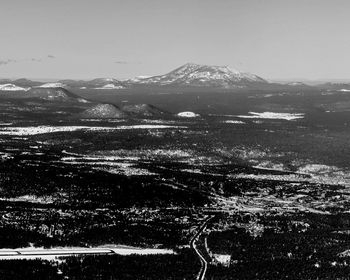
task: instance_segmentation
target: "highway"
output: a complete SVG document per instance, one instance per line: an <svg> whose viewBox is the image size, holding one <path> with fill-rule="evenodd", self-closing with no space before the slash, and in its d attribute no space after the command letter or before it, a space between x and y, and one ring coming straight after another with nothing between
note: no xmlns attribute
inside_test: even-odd
<svg viewBox="0 0 350 280"><path fill-rule="evenodd" d="M208 265L207 261L205 259L198 249L196 247L195 241L197 240L205 229L208 223L214 216L209 216L211 217L206 218L203 223L198 230L198 231L192 239L191 238L190 245L192 249L193 249L198 256L200 260L201 264L201 268L196 278L198 280L204 280L205 278L206 273Z"/></svg>

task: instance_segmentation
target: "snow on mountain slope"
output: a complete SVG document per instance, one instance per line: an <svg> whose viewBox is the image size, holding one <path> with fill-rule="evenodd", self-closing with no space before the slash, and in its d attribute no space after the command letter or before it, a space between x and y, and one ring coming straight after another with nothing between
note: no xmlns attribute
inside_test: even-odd
<svg viewBox="0 0 350 280"><path fill-rule="evenodd" d="M108 84L107 84L101 87L94 88L97 89L121 89L125 88L125 87L121 85L117 85L112 83Z"/></svg>
<svg viewBox="0 0 350 280"><path fill-rule="evenodd" d="M26 88L17 86L13 84L7 83L9 84L1 84L0 87L0 91L27 91L31 88Z"/></svg>
<svg viewBox="0 0 350 280"><path fill-rule="evenodd" d="M140 78L129 80L139 84L145 84L172 85L201 86L225 88L244 87L249 84L258 83L268 83L265 80L253 74L241 72L230 68L226 66L211 66L188 63L164 75L157 76L146 78Z"/></svg>
<svg viewBox="0 0 350 280"><path fill-rule="evenodd" d="M119 83L120 81L116 79L112 78L98 78L88 81L89 83L96 84L100 84L100 85L108 83Z"/></svg>
<svg viewBox="0 0 350 280"><path fill-rule="evenodd" d="M37 87L44 88L64 88L66 85L62 83L57 82L55 83L47 83L39 86Z"/></svg>

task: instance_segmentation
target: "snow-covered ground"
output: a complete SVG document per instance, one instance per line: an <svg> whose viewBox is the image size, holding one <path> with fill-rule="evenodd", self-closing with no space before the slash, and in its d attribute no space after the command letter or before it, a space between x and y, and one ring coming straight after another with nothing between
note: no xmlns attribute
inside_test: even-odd
<svg viewBox="0 0 350 280"><path fill-rule="evenodd" d="M29 135L33 135L49 133L62 132L85 131L114 131L118 130L139 129L166 129L187 128L183 126L159 125L131 125L129 126L103 127L95 126L40 126L18 127L0 127L0 135L14 135L18 136Z"/></svg>
<svg viewBox="0 0 350 280"><path fill-rule="evenodd" d="M281 163L275 163L271 161L265 160L267 161L263 161L258 164L252 167L266 170L273 170L282 171L286 171L284 165Z"/></svg>
<svg viewBox="0 0 350 280"><path fill-rule="evenodd" d="M83 103L89 103L91 102L83 98L78 98L78 102Z"/></svg>
<svg viewBox="0 0 350 280"><path fill-rule="evenodd" d="M297 171L298 173L303 174L311 175L312 178L320 183L337 184L343 185L350 186L350 170L344 169L339 168L335 166L331 166L322 164L306 164L301 166L300 166Z"/></svg>
<svg viewBox="0 0 350 280"><path fill-rule="evenodd" d="M216 262L217 262L223 265L224 266L229 266L231 259L231 255L217 254L213 254L213 256Z"/></svg>
<svg viewBox="0 0 350 280"><path fill-rule="evenodd" d="M48 204L53 203L54 199L50 196L44 196L28 195L24 195L22 196L11 198L0 198L0 201L4 201L19 202L27 202L44 204Z"/></svg>
<svg viewBox="0 0 350 280"><path fill-rule="evenodd" d="M91 255L100 254L111 255L115 254L122 255L130 255L134 254L139 255L167 254L175 254L174 250L165 249L143 248L132 247L126 246L120 246L117 245L105 247L105 246L91 248L79 247L59 247L47 249L41 248L32 247L12 249L0 249L0 260L30 259L55 260L60 257L65 257L77 255Z"/></svg>
<svg viewBox="0 0 350 280"><path fill-rule="evenodd" d="M11 153L8 153L0 152L0 160L3 160L12 159L13 157Z"/></svg>
<svg viewBox="0 0 350 280"><path fill-rule="evenodd" d="M158 149L143 149L127 150L125 149L105 151L96 152L95 154L91 155L78 155L85 159L92 159L97 160L95 159L114 160L139 160L140 158L145 159L164 157L167 157L175 159L184 158L191 158L194 156L191 150L187 150L175 149L165 147Z"/></svg>
<svg viewBox="0 0 350 280"><path fill-rule="evenodd" d="M144 119L143 118L142 123L153 124L167 124L171 123L172 124L176 123L176 121L170 120L158 120L148 119Z"/></svg>
<svg viewBox="0 0 350 280"><path fill-rule="evenodd" d="M290 121L291 120L300 119L304 118L304 114L302 113L284 113L268 112L264 112L260 113L256 112L249 112L249 115L238 115L235 117L250 119L282 119Z"/></svg>
<svg viewBox="0 0 350 280"><path fill-rule="evenodd" d="M119 163L118 168L102 167L96 167L93 169L103 171L113 174L115 174L129 176L143 176L158 175L155 173L151 172L146 169L134 167L133 164L123 163Z"/></svg>
<svg viewBox="0 0 350 280"><path fill-rule="evenodd" d="M324 165L318 164L301 164L303 165L296 166L297 170L295 174L281 175L259 174L258 175L252 174L239 174L233 177L242 178L246 178L258 180L275 180L288 181L305 182L321 184L341 185L350 186L350 170L343 169L333 166ZM284 164L278 162L274 162L267 160L263 160L253 167L260 169L282 171L291 172ZM306 178L305 175L309 175Z"/></svg>
<svg viewBox="0 0 350 280"><path fill-rule="evenodd" d="M242 121L232 120L227 120L223 121L223 123L236 124L246 124L246 123Z"/></svg>
<svg viewBox="0 0 350 280"><path fill-rule="evenodd" d="M101 122L118 123L125 122L125 119L110 119L94 118L87 119L83 118L85 119L80 119L80 121L85 122Z"/></svg>
<svg viewBox="0 0 350 280"><path fill-rule="evenodd" d="M180 150L167 150L163 149L151 150L140 150L119 150L104 152L99 153L101 154L81 155L75 154L63 157L59 160L65 164L80 165L87 165L92 166L95 170L99 170L115 174L122 174L127 176L156 175L156 174L145 169L137 166L139 159L151 159L167 157L176 160L187 159L191 157L191 152Z"/></svg>

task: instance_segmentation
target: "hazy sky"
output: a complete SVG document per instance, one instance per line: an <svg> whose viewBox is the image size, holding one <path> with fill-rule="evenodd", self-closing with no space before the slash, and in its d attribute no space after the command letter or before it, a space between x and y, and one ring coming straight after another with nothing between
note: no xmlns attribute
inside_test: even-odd
<svg viewBox="0 0 350 280"><path fill-rule="evenodd" d="M217 65L228 65L236 69L254 73L268 79L306 78L310 79L327 78L350 78L350 0L344 0L95 0L0 0L0 77L57 78L83 78L104 77L127 78L139 75L153 75L167 72L187 62Z"/></svg>

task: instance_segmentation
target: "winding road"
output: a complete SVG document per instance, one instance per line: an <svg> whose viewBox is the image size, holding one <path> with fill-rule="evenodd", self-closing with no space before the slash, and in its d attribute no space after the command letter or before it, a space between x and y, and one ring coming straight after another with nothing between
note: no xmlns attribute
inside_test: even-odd
<svg viewBox="0 0 350 280"><path fill-rule="evenodd" d="M198 256L200 260L201 264L201 268L196 278L198 280L204 280L205 278L206 273L208 265L208 263L203 256L200 251L196 248L196 244L195 243L197 239L198 239L205 229L209 221L214 218L214 216L210 216L205 219L203 223L198 230L198 231L192 239L191 238L190 245L191 247L195 252Z"/></svg>

